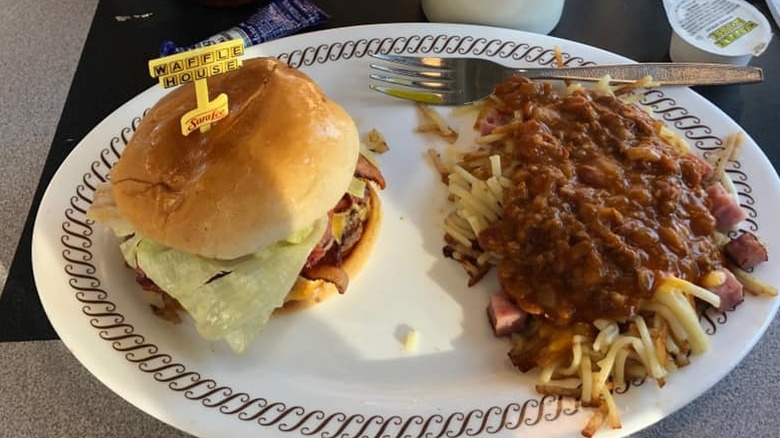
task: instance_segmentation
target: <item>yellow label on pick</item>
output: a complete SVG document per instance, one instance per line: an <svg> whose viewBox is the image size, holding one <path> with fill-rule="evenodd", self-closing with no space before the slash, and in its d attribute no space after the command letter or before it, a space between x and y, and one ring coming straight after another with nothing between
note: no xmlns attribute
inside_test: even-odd
<svg viewBox="0 0 780 438"><path fill-rule="evenodd" d="M181 119L182 134L186 136L195 130L202 127L207 126L227 116L229 111L227 95L222 93L215 99L206 103L206 105L198 107L184 114Z"/></svg>
<svg viewBox="0 0 780 438"><path fill-rule="evenodd" d="M197 107L186 113L181 119L182 134L186 136L198 128L202 132L207 132L212 123L227 116L229 111L227 95L221 94L210 102L207 82L207 78L219 74L238 69L242 66L241 60L236 58L244 54L244 43L241 38L224 42L148 61L149 71L152 78L158 78L161 86L167 88L191 82L195 83Z"/></svg>

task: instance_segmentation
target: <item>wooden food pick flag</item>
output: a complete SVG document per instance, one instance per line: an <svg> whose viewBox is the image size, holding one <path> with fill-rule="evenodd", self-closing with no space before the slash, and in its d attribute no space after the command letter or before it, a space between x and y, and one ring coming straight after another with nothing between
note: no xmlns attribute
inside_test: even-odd
<svg viewBox="0 0 780 438"><path fill-rule="evenodd" d="M182 135L187 135L197 129L203 133L208 131L211 124L227 116L229 111L227 94L221 93L213 100L209 100L207 78L216 75L241 68L242 62L238 57L244 54L244 42L240 38L148 61L150 76L159 79L160 84L164 89L190 82L195 82L197 107L183 115L181 119Z"/></svg>

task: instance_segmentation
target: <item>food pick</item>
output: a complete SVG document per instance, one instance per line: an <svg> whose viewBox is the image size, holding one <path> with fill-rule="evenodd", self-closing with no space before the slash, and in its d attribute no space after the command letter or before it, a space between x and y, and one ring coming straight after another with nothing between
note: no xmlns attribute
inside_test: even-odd
<svg viewBox="0 0 780 438"><path fill-rule="evenodd" d="M244 54L244 42L240 38L176 54L155 59L149 61L149 70L151 77L159 79L160 85L165 89L194 81L196 95L197 107L183 115L181 119L181 125L182 135L187 136L198 128L203 133L207 132L213 123L227 116L229 112L228 101L228 96L221 92L214 100L210 100L207 81L208 77L239 69L242 65L242 61L238 58Z"/></svg>

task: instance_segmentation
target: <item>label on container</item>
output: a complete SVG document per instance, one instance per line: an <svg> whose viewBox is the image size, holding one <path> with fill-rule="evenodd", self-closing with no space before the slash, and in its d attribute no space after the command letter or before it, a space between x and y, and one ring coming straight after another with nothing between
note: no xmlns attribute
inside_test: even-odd
<svg viewBox="0 0 780 438"><path fill-rule="evenodd" d="M170 41L165 41L161 46L161 55L169 55L194 48L208 46L228 40L239 38L243 40L246 47L292 34L306 28L320 24L328 18L327 14L320 9L310 0L273 0L244 21L229 29L212 36L207 39L189 47L180 47Z"/></svg>
<svg viewBox="0 0 780 438"><path fill-rule="evenodd" d="M209 100L207 78L219 74L238 69L243 64L238 57L244 54L244 42L240 39L236 39L152 60L148 62L150 75L154 78L158 78L160 84L164 89L191 82L195 82L197 107L186 113L181 119L182 134L185 136L198 129L205 133L210 128L211 124L227 116L229 111L227 94L222 93L213 100Z"/></svg>
<svg viewBox="0 0 780 438"><path fill-rule="evenodd" d="M217 96L214 100L208 100L208 90L200 94L205 94L206 98L203 102L199 102L196 108L184 114L181 119L181 132L185 136L198 129L205 133L208 130L211 124L226 117L229 112L228 99L226 94L222 93ZM196 85L196 94L197 92L197 83ZM203 130L204 126L207 129Z"/></svg>
<svg viewBox="0 0 780 438"><path fill-rule="evenodd" d="M702 50L726 56L759 55L764 51L772 36L769 24L765 17L751 5L741 0L664 0L664 5L671 25L676 34L692 45Z"/></svg>

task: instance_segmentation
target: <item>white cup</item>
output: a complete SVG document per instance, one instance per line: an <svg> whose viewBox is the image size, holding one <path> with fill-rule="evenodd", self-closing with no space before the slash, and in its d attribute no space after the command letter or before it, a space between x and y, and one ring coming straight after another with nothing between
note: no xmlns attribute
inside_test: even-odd
<svg viewBox="0 0 780 438"><path fill-rule="evenodd" d="M422 8L427 18L431 21L442 22L479 24L523 30L543 34L549 33L559 22L565 0L422 0Z"/></svg>

